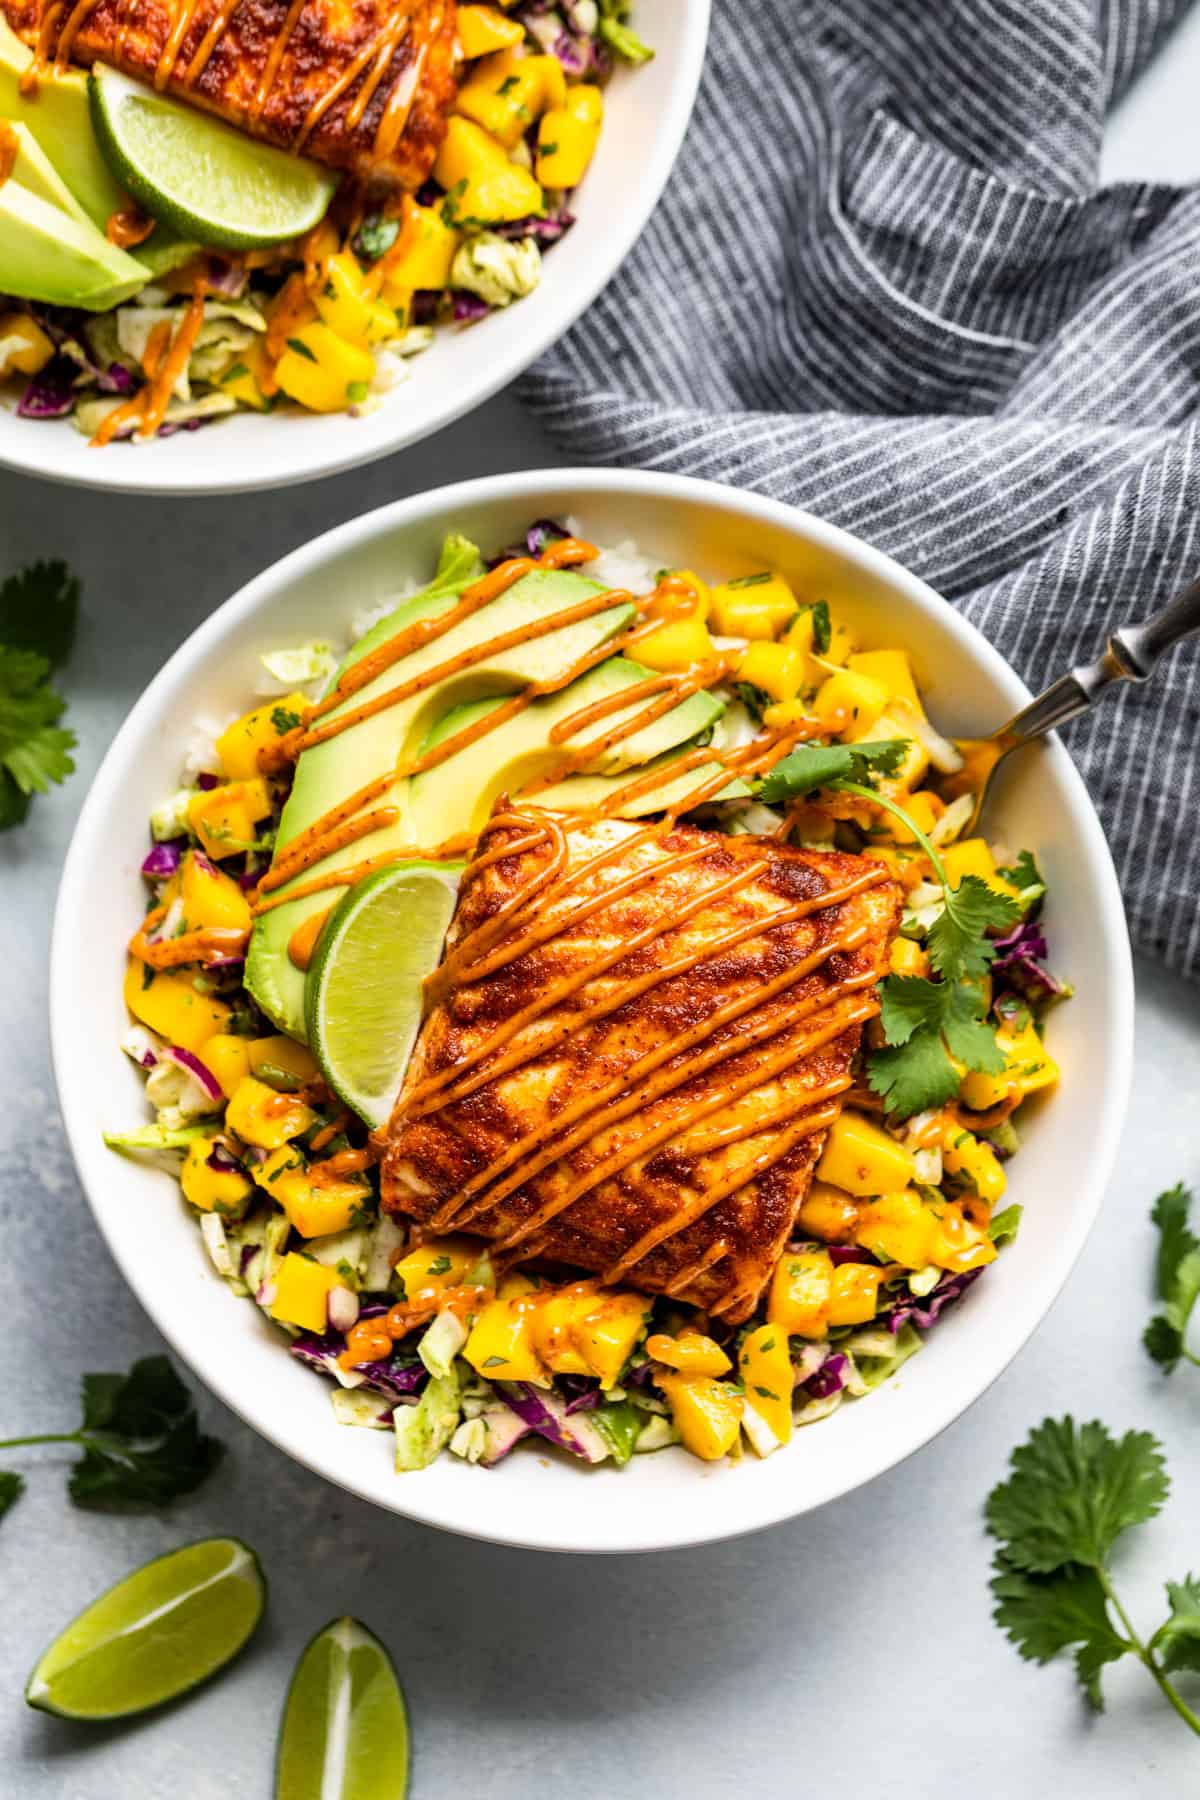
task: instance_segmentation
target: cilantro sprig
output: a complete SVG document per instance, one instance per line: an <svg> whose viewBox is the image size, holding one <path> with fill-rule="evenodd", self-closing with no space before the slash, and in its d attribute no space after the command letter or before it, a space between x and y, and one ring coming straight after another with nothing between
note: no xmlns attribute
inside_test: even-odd
<svg viewBox="0 0 1200 1800"><path fill-rule="evenodd" d="M1010 1477L993 1490L986 1504L987 1529L1000 1542L993 1565L994 1619L1024 1657L1042 1665L1066 1650L1073 1650L1076 1675L1090 1707L1103 1711L1101 1679L1104 1666L1130 1654L1142 1663L1179 1716L1200 1736L1200 1718L1182 1698L1169 1677L1178 1670L1200 1671L1200 1578L1166 1583L1169 1615L1148 1640L1139 1635L1115 1591L1109 1566L1115 1545L1126 1530L1158 1515L1170 1489L1160 1445L1148 1432L1130 1432L1118 1441L1097 1420L1079 1426L1069 1417L1044 1420L1012 1454Z"/></svg>
<svg viewBox="0 0 1200 1800"><path fill-rule="evenodd" d="M83 1375L81 1387L82 1422L75 1432L40 1434L0 1441L0 1451L46 1444L77 1445L84 1453L71 1470L68 1482L70 1497L77 1505L92 1508L134 1504L161 1505L194 1489L215 1469L223 1453L222 1443L201 1433L191 1394L165 1356L157 1355L136 1361L127 1374L93 1373ZM23 1484L20 1476L5 1471L0 1477L0 1516L18 1498Z"/></svg>
<svg viewBox="0 0 1200 1800"><path fill-rule="evenodd" d="M1157 1196L1151 1216L1160 1233L1156 1267L1156 1288L1165 1308L1151 1319L1142 1338L1146 1351L1169 1375L1181 1359L1200 1367L1200 1357L1186 1346L1186 1332L1200 1292L1200 1241L1189 1227L1192 1192L1181 1183Z"/></svg>
<svg viewBox="0 0 1200 1800"><path fill-rule="evenodd" d="M1004 1061L987 1018L986 974L996 951L986 934L1016 925L1021 912L1014 902L975 876L966 876L952 888L940 855L926 835L899 804L872 784L876 777L896 774L908 747L904 740L882 740L875 743L800 746L777 764L759 785L758 797L769 804L824 788L860 795L901 821L927 857L943 893L943 910L927 935L927 950L936 978L888 975L881 983L881 1016L888 1047L875 1052L868 1061L868 1081L891 1113L903 1118L944 1104L958 1093L961 1077L953 1058L970 1070L998 1074Z"/></svg>
<svg viewBox="0 0 1200 1800"><path fill-rule="evenodd" d="M64 780L75 768L70 752L77 742L73 733L58 724L67 703L48 682L52 670L66 659L74 639L78 616L79 584L61 560L33 563L0 584L0 830L16 825L26 818L33 794L47 792L50 785Z"/></svg>

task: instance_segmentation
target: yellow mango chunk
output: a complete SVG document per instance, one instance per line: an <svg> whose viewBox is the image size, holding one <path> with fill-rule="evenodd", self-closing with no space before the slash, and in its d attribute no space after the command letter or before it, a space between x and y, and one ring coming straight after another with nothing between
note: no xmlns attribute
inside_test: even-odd
<svg viewBox="0 0 1200 1800"><path fill-rule="evenodd" d="M434 168L435 179L447 190L446 208L452 210L454 219L488 224L515 220L540 211L544 202L541 187L531 174L508 159L504 146L471 118L452 116L447 122L445 134Z"/></svg>
<svg viewBox="0 0 1200 1800"><path fill-rule="evenodd" d="M328 1299L333 1289L341 1285L337 1271L294 1252L287 1252L275 1276L275 1294L270 1310L274 1319L320 1334L328 1328Z"/></svg>
<svg viewBox="0 0 1200 1800"><path fill-rule="evenodd" d="M313 290L313 299L321 320L337 335L350 343L364 347L380 338L376 316L376 302L365 272L350 250L342 250L326 260L319 285ZM395 334L395 318L389 313L383 336Z"/></svg>
<svg viewBox="0 0 1200 1800"><path fill-rule="evenodd" d="M393 1269L393 1285L400 1298L411 1303L418 1294L433 1289L446 1290L467 1284L480 1262L483 1247L478 1240L459 1236L450 1236L427 1241L398 1260Z"/></svg>
<svg viewBox="0 0 1200 1800"><path fill-rule="evenodd" d="M565 103L544 113L539 125L537 152L535 167L538 179L547 188L570 188L579 184L587 170L598 144L603 120L603 98L600 88L583 82L568 89Z"/></svg>
<svg viewBox="0 0 1200 1800"><path fill-rule="evenodd" d="M775 1268L768 1293L767 1318L770 1324L778 1326L787 1334L819 1339L825 1336L828 1324L828 1311L832 1285L833 1266L827 1251L785 1252Z"/></svg>
<svg viewBox="0 0 1200 1800"><path fill-rule="evenodd" d="M370 1198L370 1184L364 1175L357 1173L323 1183L314 1182L308 1164L302 1153L290 1144L276 1150L254 1169L254 1179L280 1206L295 1229L304 1237L321 1236L348 1229Z"/></svg>
<svg viewBox="0 0 1200 1800"><path fill-rule="evenodd" d="M950 1272L961 1273L984 1266L997 1258L996 1246L986 1232L966 1217L961 1206L955 1202L949 1202L942 1209L929 1261Z"/></svg>
<svg viewBox="0 0 1200 1800"><path fill-rule="evenodd" d="M454 256L462 240L462 235L443 219L440 205L425 207L414 204L407 216L402 235L396 246L397 254L384 258L382 296L392 305L398 304L397 296L403 297L406 305L413 290L440 290L448 285Z"/></svg>
<svg viewBox="0 0 1200 1800"><path fill-rule="evenodd" d="M929 958L924 949L914 940L898 936L893 942L889 955L889 967L891 972L897 975L923 977L928 976L929 966Z"/></svg>
<svg viewBox="0 0 1200 1800"><path fill-rule="evenodd" d="M994 857L988 844L983 838L975 837L952 844L941 853L950 886L955 889L966 876L975 876L1000 893L1016 899L1018 890L998 874Z"/></svg>
<svg viewBox="0 0 1200 1800"><path fill-rule="evenodd" d="M686 1331L677 1337L659 1333L651 1335L646 1342L646 1353L655 1362L682 1373L709 1376L722 1376L732 1368L731 1360L714 1340L697 1331Z"/></svg>
<svg viewBox="0 0 1200 1800"><path fill-rule="evenodd" d="M789 1441L793 1428L792 1397L795 1377L791 1362L787 1333L779 1325L768 1323L749 1332L743 1340L739 1354L739 1369L744 1389L745 1404L760 1416L780 1443Z"/></svg>
<svg viewBox="0 0 1200 1800"><path fill-rule="evenodd" d="M462 1353L473 1368L487 1379L525 1381L547 1385L548 1378L537 1354L534 1339L534 1307L526 1298L502 1299L498 1297L483 1307L472 1329Z"/></svg>
<svg viewBox="0 0 1200 1800"><path fill-rule="evenodd" d="M218 379L221 391L231 397L241 407L261 412L269 411L271 402L268 386L270 363L261 340L257 339L237 353L233 362Z"/></svg>
<svg viewBox="0 0 1200 1800"><path fill-rule="evenodd" d="M279 1092L250 1075L240 1082L229 1101L226 1114L227 1127L242 1141L269 1150L277 1150L312 1127L317 1118L316 1112L292 1094Z"/></svg>
<svg viewBox="0 0 1200 1800"><path fill-rule="evenodd" d="M248 1057L250 1072L258 1078L264 1068L268 1073L281 1072L290 1077L301 1087L319 1078L319 1066L308 1048L284 1034L275 1034L268 1037L250 1040L248 1044Z"/></svg>
<svg viewBox="0 0 1200 1800"><path fill-rule="evenodd" d="M797 1222L800 1234L813 1236L828 1242L844 1241L853 1234L858 1214L858 1204L846 1191L819 1180L813 1180L799 1212Z"/></svg>
<svg viewBox="0 0 1200 1800"><path fill-rule="evenodd" d="M519 56L510 51L503 51L478 64L458 93L455 112L474 122L509 151L514 148L531 124L548 108L562 108L567 98L565 75L558 58L550 55Z"/></svg>
<svg viewBox="0 0 1200 1800"><path fill-rule="evenodd" d="M457 10L458 39L464 60L470 60L520 44L525 34L523 25L509 18L495 6L471 4L459 6Z"/></svg>
<svg viewBox="0 0 1200 1800"><path fill-rule="evenodd" d="M231 1015L231 1007L210 995L201 994L193 985L190 975L167 971L156 972L136 958L129 958L123 989L125 1003L134 1017L172 1044L199 1054L212 1036L225 1030Z"/></svg>
<svg viewBox="0 0 1200 1800"><path fill-rule="evenodd" d="M717 654L707 627L697 614L680 619L670 620L638 642L635 649L637 660L653 670L667 671L686 669L696 664L711 661Z"/></svg>
<svg viewBox="0 0 1200 1800"><path fill-rule="evenodd" d="M1005 1193L1007 1182L1003 1167L992 1148L961 1126L950 1124L942 1135L942 1158L944 1171L950 1175L962 1174L988 1206L995 1204Z"/></svg>
<svg viewBox="0 0 1200 1800"><path fill-rule="evenodd" d="M799 698L791 701L777 702L764 708L763 713L763 722L768 728L776 730L785 729L789 726L808 720L811 716L808 706Z"/></svg>
<svg viewBox="0 0 1200 1800"><path fill-rule="evenodd" d="M900 649L884 649L875 651L853 653L846 658L846 667L850 672L864 675L878 682L885 687L890 698L898 698L908 702L919 714L923 711L907 652Z"/></svg>
<svg viewBox="0 0 1200 1800"><path fill-rule="evenodd" d="M1014 1093L1022 1097L1055 1084L1061 1075L1058 1065L1048 1054L1032 1020L1028 1019L1018 1030L1004 1025L997 1030L996 1041L1004 1057L1004 1069L995 1075L972 1071L964 1077L960 1090L960 1097L964 1105L976 1111L985 1111L1009 1098Z"/></svg>
<svg viewBox="0 0 1200 1800"><path fill-rule="evenodd" d="M882 715L888 699L888 693L882 684L865 675L854 674L847 670L840 670L823 681L816 694L812 709L831 735L841 735L855 729L861 732L869 731Z"/></svg>
<svg viewBox="0 0 1200 1800"><path fill-rule="evenodd" d="M293 692L277 700L269 701L238 718L216 739L216 746L224 772L231 781L254 779L259 773L259 752L274 746L287 731L300 723L310 704L301 692Z"/></svg>
<svg viewBox="0 0 1200 1800"><path fill-rule="evenodd" d="M240 1216L254 1187L253 1181L242 1172L211 1167L208 1160L212 1152L214 1140L210 1137L194 1139L188 1146L179 1178L185 1199L199 1210L229 1217Z"/></svg>
<svg viewBox="0 0 1200 1800"><path fill-rule="evenodd" d="M877 1308L878 1287L884 1272L881 1268L863 1264L843 1263L834 1268L831 1288L828 1317L830 1326L843 1326L864 1323L874 1318Z"/></svg>
<svg viewBox="0 0 1200 1800"><path fill-rule="evenodd" d="M896 775L885 780L883 791L896 794L903 804L907 794L916 789L929 771L930 761L926 750L911 734L912 728L911 719L886 710L871 720L870 714L853 722L840 734L846 742L853 743L869 739L879 741L897 739L904 741L905 747Z"/></svg>
<svg viewBox="0 0 1200 1800"><path fill-rule="evenodd" d="M733 1448L739 1434L743 1404L742 1397L731 1388L711 1378L672 1373L659 1376L658 1383L668 1402L674 1422L684 1445L692 1454L706 1461L718 1461Z"/></svg>
<svg viewBox="0 0 1200 1800"><path fill-rule="evenodd" d="M256 777L222 785L195 793L188 803L188 821L207 855L214 860L241 853L255 843L255 825L271 813L271 798L267 783Z"/></svg>
<svg viewBox="0 0 1200 1800"><path fill-rule="evenodd" d="M887 1194L905 1187L914 1180L915 1168L912 1154L886 1132L861 1114L845 1109L830 1129L816 1171L817 1178L858 1196Z"/></svg>
<svg viewBox="0 0 1200 1800"><path fill-rule="evenodd" d="M711 618L717 635L745 637L754 640L772 640L797 611L797 601L791 588L782 577L769 571L763 571L714 585L711 589Z"/></svg>
<svg viewBox="0 0 1200 1800"><path fill-rule="evenodd" d="M915 1191L908 1189L867 1201L860 1207L855 1240L886 1262L893 1262L914 1270L926 1267L933 1259L932 1253L938 1232L938 1220L932 1209L926 1206Z"/></svg>
<svg viewBox="0 0 1200 1800"><path fill-rule="evenodd" d="M894 796L897 802L911 818L914 823L927 837L945 810L945 803L931 791L922 789L913 795L899 790ZM916 844L917 840L912 830L904 823L889 813L883 813L879 820L879 826L896 842L908 845Z"/></svg>
<svg viewBox="0 0 1200 1800"><path fill-rule="evenodd" d="M750 644L740 657L737 671L738 679L761 689L779 703L794 701L804 682L805 658L800 650L782 643L758 641Z"/></svg>
<svg viewBox="0 0 1200 1800"><path fill-rule="evenodd" d="M583 1319L596 1300L595 1283L583 1282L551 1290L534 1311L533 1334L536 1352L546 1367L554 1373L584 1375L592 1374L591 1368L575 1346L573 1334L575 1323Z"/></svg>
<svg viewBox="0 0 1200 1800"><path fill-rule="evenodd" d="M183 858L180 867L180 894L186 930L218 928L249 932L252 922L252 914L245 894L237 882L204 859L189 851Z"/></svg>
<svg viewBox="0 0 1200 1800"><path fill-rule="evenodd" d="M54 353L54 344L46 332L26 313L7 313L0 316L0 377L18 373L30 376L37 374L51 359Z"/></svg>
<svg viewBox="0 0 1200 1800"><path fill-rule="evenodd" d="M275 366L275 380L281 390L308 410L323 413L338 412L367 398L375 370L375 358L365 346L338 335L322 318L295 328Z"/></svg>
<svg viewBox="0 0 1200 1800"><path fill-rule="evenodd" d="M649 1317L650 1303L643 1295L617 1290L602 1295L579 1317L572 1322L571 1333L573 1345L605 1390L615 1384L642 1335Z"/></svg>
<svg viewBox="0 0 1200 1800"><path fill-rule="evenodd" d="M250 1073L248 1039L239 1035L219 1033L208 1038L204 1046L203 1062L220 1085L227 1100L231 1098L239 1085Z"/></svg>

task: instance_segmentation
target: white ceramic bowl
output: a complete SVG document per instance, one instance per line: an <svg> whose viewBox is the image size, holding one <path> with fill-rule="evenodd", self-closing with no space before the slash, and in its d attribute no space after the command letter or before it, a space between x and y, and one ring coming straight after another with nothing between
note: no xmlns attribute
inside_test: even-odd
<svg viewBox="0 0 1200 1800"><path fill-rule="evenodd" d="M606 91L606 120L597 154L572 207L578 221L572 232L544 261L542 282L536 294L465 329L443 329L429 350L411 360L409 377L370 416L242 413L167 439L92 449L69 421L29 421L0 406L0 466L55 480L111 491L195 495L273 488L322 476L382 457L426 437L479 405L524 370L565 332L615 273L651 215L678 153L698 87L708 30L710 0L637 0L636 23L657 54L640 68L619 67Z"/></svg>
<svg viewBox="0 0 1200 1800"><path fill-rule="evenodd" d="M586 1469L524 1451L487 1473L445 1456L426 1472L395 1476L387 1435L335 1425L325 1384L289 1356L253 1304L235 1299L210 1267L196 1226L169 1175L135 1165L103 1148L100 1134L143 1119L142 1081L117 1046L127 1022L121 998L124 944L145 902L139 872L149 810L178 779L181 744L195 714L231 716L245 707L260 651L314 634L337 637L353 612L428 574L443 533L455 528L490 548L512 540L533 517L573 514L587 537L606 545L631 537L658 562L737 574L770 563L792 576L800 592L823 595L869 641L909 645L934 721L953 733L994 726L1028 696L1021 683L978 633L922 582L864 543L804 513L717 485L652 474L594 471L527 473L469 483L400 502L338 528L279 562L220 608L173 656L130 714L102 765L83 810L62 878L53 943L51 1011L55 1069L69 1137L95 1216L125 1276L161 1331L198 1374L257 1430L331 1481L404 1515L477 1537L552 1550L642 1550L719 1539L802 1513L859 1486L921 1446L982 1393L1036 1328L1071 1269L1099 1207L1122 1123L1131 1068L1132 972L1121 904L1106 844L1080 778L1057 742L1023 754L1004 783L990 825L1012 844L1035 849L1051 884L1046 920L1056 970L1078 987L1075 999L1052 1015L1047 1039L1066 1076L1060 1091L1036 1109L1011 1172L1009 1197L1026 1207L1020 1238L930 1336L925 1351L872 1397L844 1407L767 1461L708 1467L676 1449L636 1459L628 1469Z"/></svg>

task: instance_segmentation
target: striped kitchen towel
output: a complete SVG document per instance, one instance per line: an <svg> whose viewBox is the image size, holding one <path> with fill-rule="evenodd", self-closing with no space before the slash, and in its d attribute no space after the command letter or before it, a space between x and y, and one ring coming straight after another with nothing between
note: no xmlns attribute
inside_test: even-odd
<svg viewBox="0 0 1200 1800"><path fill-rule="evenodd" d="M1035 687L1101 648L1105 627L1144 614L1199 566L1200 494L1196 412L1200 389L1200 193L1141 184L1095 189L1103 114L1186 4L1176 0L717 0L706 73L683 154L657 213L619 275L572 333L525 378L523 394L560 444L579 459L683 472L751 488L809 508L892 553L954 600ZM1190 974L1200 974L1200 648L1185 646L1149 688L1124 691L1064 734L1098 804L1118 863L1135 941Z"/></svg>

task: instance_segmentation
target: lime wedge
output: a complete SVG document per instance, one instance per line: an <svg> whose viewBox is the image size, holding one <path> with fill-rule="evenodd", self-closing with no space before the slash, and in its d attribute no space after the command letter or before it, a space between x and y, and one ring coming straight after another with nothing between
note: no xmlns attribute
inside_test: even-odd
<svg viewBox="0 0 1200 1800"><path fill-rule="evenodd" d="M336 173L262 143L212 117L98 64L92 69L88 88L92 122L101 150L115 177L152 216L198 242L228 248L251 248L283 241L307 232L323 217L337 184Z"/></svg>
<svg viewBox="0 0 1200 1800"><path fill-rule="evenodd" d="M85 1609L43 1654L27 1682L25 1698L32 1707L72 1719L107 1720L144 1711L180 1695L207 1679L238 1653L260 1622L266 1602L266 1583L256 1555L238 1539L216 1538L194 1543L153 1560L126 1577Z"/></svg>
<svg viewBox="0 0 1200 1800"><path fill-rule="evenodd" d="M386 868L358 883L341 899L323 930L306 982L306 1020L309 1044L331 1089L374 1129L386 1123L400 1088L422 1018L422 982L438 965L457 894L457 866L412 862Z"/></svg>
<svg viewBox="0 0 1200 1800"><path fill-rule="evenodd" d="M330 1623L309 1643L294 1673L287 1698L278 1747L275 1800L404 1800L408 1786L409 1755L408 1722L404 1698L389 1656L380 1642L358 1621L346 1617Z"/></svg>

